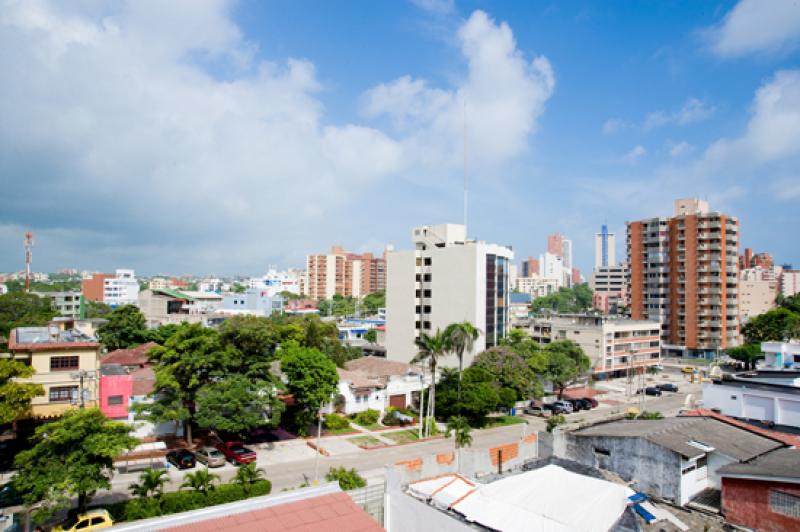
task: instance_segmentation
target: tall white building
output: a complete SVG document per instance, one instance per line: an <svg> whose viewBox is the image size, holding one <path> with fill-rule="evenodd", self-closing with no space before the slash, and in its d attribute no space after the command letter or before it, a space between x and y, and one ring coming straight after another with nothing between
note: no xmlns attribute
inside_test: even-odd
<svg viewBox="0 0 800 532"><path fill-rule="evenodd" d="M270 268L265 276L258 278L251 278L248 283L249 288L261 291L262 294L267 297L274 297L285 291L297 295L302 294L301 281L305 273L297 270L279 271Z"/></svg>
<svg viewBox="0 0 800 532"><path fill-rule="evenodd" d="M548 252L539 256L539 276L543 278L557 279L557 289L566 286L570 286L571 274L571 269L566 266L562 257ZM566 243L566 239L564 247L566 249Z"/></svg>
<svg viewBox="0 0 800 532"><path fill-rule="evenodd" d="M433 334L452 323L468 321L482 331L472 351L464 355L464 366L469 365L475 354L495 345L505 336L508 327L509 289L508 272L513 253L508 247L466 239L466 227L457 223L416 227L411 235L416 248L412 251L392 251L387 253L387 308L386 339L387 359L409 362L418 352L414 341L422 333ZM447 366L457 366L457 360L452 355L441 362Z"/></svg>
<svg viewBox="0 0 800 532"><path fill-rule="evenodd" d="M615 233L609 233L606 225L602 225L601 232L597 233L595 237L595 269L612 267L616 266L616 257L615 255L616 245Z"/></svg>
<svg viewBox="0 0 800 532"><path fill-rule="evenodd" d="M135 276L134 270L128 269L117 269L114 277L107 278L103 279L103 301L108 305L113 307L138 303L139 283Z"/></svg>

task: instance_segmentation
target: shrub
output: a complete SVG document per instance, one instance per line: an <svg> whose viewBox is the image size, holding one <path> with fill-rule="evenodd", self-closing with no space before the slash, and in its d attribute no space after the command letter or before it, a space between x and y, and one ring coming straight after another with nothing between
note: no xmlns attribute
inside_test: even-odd
<svg viewBox="0 0 800 532"><path fill-rule="evenodd" d="M332 413L325 416L324 424L326 429L331 430L339 430L348 428L351 425L346 417L335 413Z"/></svg>
<svg viewBox="0 0 800 532"><path fill-rule="evenodd" d="M546 430L551 433L556 427L567 422L565 416L559 414L549 417L546 422Z"/></svg>
<svg viewBox="0 0 800 532"><path fill-rule="evenodd" d="M355 415L354 421L359 425L365 426L372 425L378 422L380 416L380 412L376 410L372 409L367 410L359 413Z"/></svg>
<svg viewBox="0 0 800 532"><path fill-rule="evenodd" d="M663 419L663 415L659 411L651 412L645 411L638 415L637 419L648 420L656 420Z"/></svg>
<svg viewBox="0 0 800 532"><path fill-rule="evenodd" d="M338 481L340 488L345 491L365 487L367 483L365 479L354 469L347 469L342 466L338 468L331 467L329 471L326 475L326 480L331 481Z"/></svg>

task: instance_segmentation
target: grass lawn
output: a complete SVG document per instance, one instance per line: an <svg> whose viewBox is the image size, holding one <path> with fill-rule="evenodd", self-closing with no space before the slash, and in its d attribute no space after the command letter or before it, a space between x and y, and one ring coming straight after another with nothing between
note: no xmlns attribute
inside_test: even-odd
<svg viewBox="0 0 800 532"><path fill-rule="evenodd" d="M419 440L418 439L418 431L414 430L402 430L404 431L388 432L382 435L398 443L407 443Z"/></svg>
<svg viewBox="0 0 800 532"><path fill-rule="evenodd" d="M323 435L337 435L351 433L356 432L356 429L348 425L349 426L344 428L338 429L323 429Z"/></svg>
<svg viewBox="0 0 800 532"><path fill-rule="evenodd" d="M346 440L356 445L366 449L371 448L384 446L384 444L379 440L371 436L364 435L350 438Z"/></svg>
<svg viewBox="0 0 800 532"><path fill-rule="evenodd" d="M521 417L513 416L499 416L495 417L491 417L487 418L487 423L485 428L489 428L494 427L512 425L519 424L523 424L527 422L525 418Z"/></svg>
<svg viewBox="0 0 800 532"><path fill-rule="evenodd" d="M365 425L361 425L365 428L369 430L377 430L381 429L386 428L385 426L379 423L373 423L375 424Z"/></svg>

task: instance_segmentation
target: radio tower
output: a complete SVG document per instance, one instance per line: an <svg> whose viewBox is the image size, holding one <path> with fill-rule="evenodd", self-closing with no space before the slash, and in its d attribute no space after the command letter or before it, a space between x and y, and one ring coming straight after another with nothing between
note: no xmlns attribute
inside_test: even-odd
<svg viewBox="0 0 800 532"><path fill-rule="evenodd" d="M24 241L25 257L26 269L25 284L25 288L26 292L29 290L31 273L31 267L33 240L33 234L30 232L26 232Z"/></svg>

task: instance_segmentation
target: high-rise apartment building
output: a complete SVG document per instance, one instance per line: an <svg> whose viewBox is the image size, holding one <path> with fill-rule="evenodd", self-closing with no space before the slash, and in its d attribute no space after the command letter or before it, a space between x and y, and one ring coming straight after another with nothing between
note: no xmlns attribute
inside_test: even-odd
<svg viewBox="0 0 800 532"><path fill-rule="evenodd" d="M91 276L83 278L81 282L81 291L84 296L85 300L89 301L104 302L104 283L106 279L114 278L115 274L107 273L93 273Z"/></svg>
<svg viewBox="0 0 800 532"><path fill-rule="evenodd" d="M740 289L739 299L740 305L739 310L740 324L744 325L752 318L768 311L776 306L776 298L779 293L779 281L775 268L765 269L760 266L740 271L739 291Z"/></svg>
<svg viewBox="0 0 800 532"><path fill-rule="evenodd" d="M765 252L754 254L753 253L751 248L745 248L744 253L739 258L739 263L740 271L758 267L766 270L774 268L774 262L772 257L769 253Z"/></svg>
<svg viewBox="0 0 800 532"><path fill-rule="evenodd" d="M539 260L529 256L526 260L522 262L521 273L520 277L530 278L539 275Z"/></svg>
<svg viewBox="0 0 800 532"><path fill-rule="evenodd" d="M563 252L563 236L558 233L551 234L553 235L548 235L547 240L547 253L561 257Z"/></svg>
<svg viewBox="0 0 800 532"><path fill-rule="evenodd" d="M103 281L104 292L103 301L107 304L113 307L125 305L137 304L140 286L138 280L136 279L134 270L126 269L117 269L113 277L105 278Z"/></svg>
<svg viewBox="0 0 800 532"><path fill-rule="evenodd" d="M697 199L676 200L674 216L666 218L652 218L627 223L627 246L630 274L629 292L631 317L638 320L647 319L661 322L662 347L666 353L673 355L709 355L717 350L737 345L739 333L738 310L738 263L739 223L737 218L718 212L711 212L707 202Z"/></svg>
<svg viewBox="0 0 800 532"><path fill-rule="evenodd" d="M376 257L371 253L365 253L361 255L347 252L340 246L333 246L329 254L307 255L305 291L310 298L319 300L331 298L337 294L347 297L361 297L386 288L386 267L385 254L381 257Z"/></svg>
<svg viewBox="0 0 800 532"><path fill-rule="evenodd" d="M472 351L464 354L464 367L469 366L475 353L496 345L506 335L509 317L509 289L508 270L514 253L507 247L466 239L466 227L457 223L416 227L411 235L416 249L412 251L392 251L388 253L386 346L388 359L408 362L417 354L415 341L422 333L433 334L453 323L468 321L481 331ZM443 360L444 365L457 366L455 356Z"/></svg>
<svg viewBox="0 0 800 532"><path fill-rule="evenodd" d="M595 241L595 268L612 267L616 265L616 259L615 252L616 242L614 233L609 233L606 225L601 225L601 232L596 234Z"/></svg>
<svg viewBox="0 0 800 532"><path fill-rule="evenodd" d="M781 294L785 297L789 297L794 295L800 293L800 270L787 268L782 270L780 277L780 288Z"/></svg>

